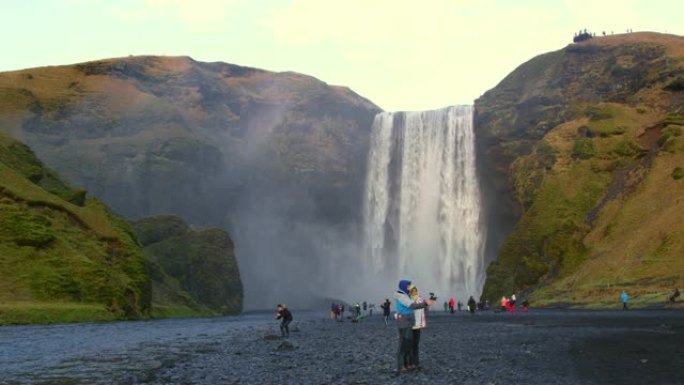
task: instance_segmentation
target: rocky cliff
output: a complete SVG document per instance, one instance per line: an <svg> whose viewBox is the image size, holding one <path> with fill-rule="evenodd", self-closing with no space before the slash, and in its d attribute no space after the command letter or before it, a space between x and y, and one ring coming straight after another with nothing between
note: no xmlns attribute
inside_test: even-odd
<svg viewBox="0 0 684 385"><path fill-rule="evenodd" d="M490 223L500 223L499 234L504 234L496 259L488 268L484 295L491 300L520 291L535 303L609 304L624 288L645 303L662 302L673 287L684 285L684 223L680 219L684 211L684 143L681 137L684 121L684 37L653 33L635 33L596 38L536 57L516 69L499 84L476 101L476 125L481 173L489 205Z"/></svg>
<svg viewBox="0 0 684 385"><path fill-rule="evenodd" d="M249 305L271 307L282 300L294 305L306 302L322 286L335 284L340 275L324 276L319 273L355 254L352 246L360 210L370 127L378 107L346 88L330 86L311 77L293 73L276 73L222 63L201 63L186 57L130 57L63 66L30 69L0 74L0 131L9 132L32 147L38 156L73 184L84 188L130 219L165 213L177 214L193 225L227 228L235 241ZM276 282L286 287L302 287L285 300Z"/></svg>

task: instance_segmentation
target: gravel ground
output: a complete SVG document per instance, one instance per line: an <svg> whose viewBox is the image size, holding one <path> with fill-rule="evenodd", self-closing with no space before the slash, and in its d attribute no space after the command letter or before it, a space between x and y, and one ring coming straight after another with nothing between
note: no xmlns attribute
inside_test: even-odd
<svg viewBox="0 0 684 385"><path fill-rule="evenodd" d="M279 334L278 323L268 314L243 317L57 326L0 328L0 384L371 384L684 384L684 312L660 311L604 311L532 310L528 313L506 313L484 312L471 316L465 313L452 315L432 311L421 339L422 370L396 375L395 360L398 339L395 324L385 326L380 316L368 317L361 323L335 322L317 313L294 313L291 338L284 340L270 337ZM65 341L65 332L69 335L67 348L58 342L51 346L47 341ZM48 358L24 362L37 354ZM18 343L37 338L43 343ZM78 332L85 327L88 333ZM108 343L113 337L117 343Z"/></svg>

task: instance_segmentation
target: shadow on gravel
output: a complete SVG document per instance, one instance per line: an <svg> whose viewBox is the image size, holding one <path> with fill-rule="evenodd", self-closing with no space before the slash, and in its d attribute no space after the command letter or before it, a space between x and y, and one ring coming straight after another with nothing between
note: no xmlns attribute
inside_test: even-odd
<svg viewBox="0 0 684 385"><path fill-rule="evenodd" d="M581 339L573 344L571 350L571 355L575 363L578 374L598 384L684 384L684 324L677 325L663 324L657 330L641 331L629 331L598 337Z"/></svg>

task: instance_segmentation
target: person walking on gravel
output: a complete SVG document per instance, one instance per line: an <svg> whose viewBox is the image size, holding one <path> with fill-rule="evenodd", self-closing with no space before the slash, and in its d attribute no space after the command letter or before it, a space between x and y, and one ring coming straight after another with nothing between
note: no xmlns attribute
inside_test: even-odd
<svg viewBox="0 0 684 385"><path fill-rule="evenodd" d="M380 306L383 310L383 316L385 325L389 324L388 323L389 318L390 314L390 307L391 305L389 299L386 299L384 303Z"/></svg>
<svg viewBox="0 0 684 385"><path fill-rule="evenodd" d="M626 291L623 290L621 294L621 298L622 304L623 305L622 310L628 310L628 303L629 297Z"/></svg>
<svg viewBox="0 0 684 385"><path fill-rule="evenodd" d="M281 326L280 324L281 336L284 338L289 338L289 325L293 319L292 315L285 305L278 304L277 309L276 320L281 319Z"/></svg>
<svg viewBox="0 0 684 385"><path fill-rule="evenodd" d="M414 309L423 309L434 303L429 299L422 303L416 303L412 301L409 295L412 286L410 280L401 280L398 286L399 290L394 295L395 304L399 338L398 344L397 361L397 373L405 372L416 367L412 361L413 332L412 328L415 322Z"/></svg>
<svg viewBox="0 0 684 385"><path fill-rule="evenodd" d="M475 313L476 303L473 296L470 296L470 297L467 303L468 309L468 310L472 316Z"/></svg>

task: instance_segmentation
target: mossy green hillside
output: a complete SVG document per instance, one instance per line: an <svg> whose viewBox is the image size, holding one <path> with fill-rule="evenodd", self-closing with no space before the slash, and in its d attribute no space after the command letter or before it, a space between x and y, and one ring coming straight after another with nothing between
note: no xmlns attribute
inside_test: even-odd
<svg viewBox="0 0 684 385"><path fill-rule="evenodd" d="M232 241L224 230L216 228L193 230L181 218L171 215L164 215L142 219L133 223L133 227L150 262L150 272L153 288L153 299L155 314L186 315L191 313L220 314L236 314L242 311L243 290Z"/></svg>
<svg viewBox="0 0 684 385"><path fill-rule="evenodd" d="M683 111L681 91L667 90L666 85L684 69L684 54L672 57L668 53L684 53L684 39L661 38L647 39L639 35L633 43L603 41L600 45L571 46L564 50L537 58L521 67L528 76L513 74L488 95L500 95L484 101L483 134L499 133L501 142L481 141L494 153L512 164L505 171L522 214L501 247L496 260L488 268L484 295L491 300L515 293L521 294L536 305L569 304L576 306L614 306L621 290L628 290L639 307L662 303L674 287L684 286L684 226L681 221L684 185L678 177L684 164L684 149L681 136ZM619 88L612 82L629 72L616 71L615 66L635 68ZM537 62L544 62L553 68L536 74L527 70ZM544 103L559 106L554 113L543 107ZM518 95L503 90L517 88ZM595 87L605 81L606 87Z"/></svg>
<svg viewBox="0 0 684 385"><path fill-rule="evenodd" d="M43 166L27 147L4 134L0 134L0 323L49 321L54 322L99 319L116 319L145 317L150 311L150 288L144 257L127 224L109 212L106 207L95 199L85 199L85 193L74 194L82 197L73 202L66 200L75 191L62 182L56 174Z"/></svg>

